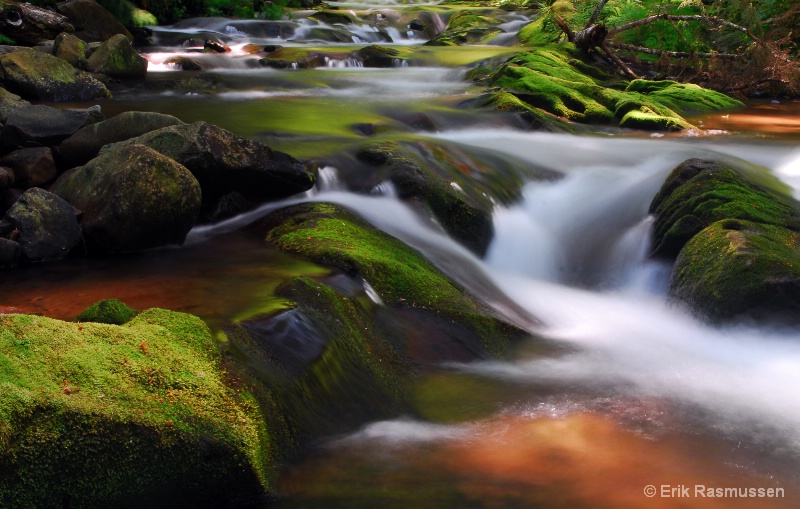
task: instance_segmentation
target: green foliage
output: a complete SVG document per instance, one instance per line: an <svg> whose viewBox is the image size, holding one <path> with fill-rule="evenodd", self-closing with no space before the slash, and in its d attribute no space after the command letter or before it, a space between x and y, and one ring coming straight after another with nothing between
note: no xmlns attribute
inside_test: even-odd
<svg viewBox="0 0 800 509"><path fill-rule="evenodd" d="M98 3L115 16L121 23L127 27L138 27L158 24L158 20L153 14L143 9L139 8L128 0L98 0Z"/></svg>

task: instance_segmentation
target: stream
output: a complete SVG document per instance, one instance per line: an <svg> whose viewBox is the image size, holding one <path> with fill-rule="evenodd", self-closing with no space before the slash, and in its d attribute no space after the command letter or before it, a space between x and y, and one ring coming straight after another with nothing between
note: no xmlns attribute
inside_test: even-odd
<svg viewBox="0 0 800 509"><path fill-rule="evenodd" d="M605 128L583 136L519 131L510 116L461 106L482 91L464 78L469 67L514 53L513 34L530 13L510 12L495 46L422 47L427 37L409 23L424 16L444 24L455 8L423 3L372 0L354 3L331 3L355 20L351 26L315 22L302 13L282 22L203 19L155 29L147 86L115 91L115 99L99 103L107 117L128 110L160 111L190 122L202 119L324 167L315 190L219 224L195 228L184 247L112 257L89 257L2 273L3 304L68 320L94 301L115 297L138 309L156 306L197 314L214 328L270 305L276 285L294 275L322 275L327 269L291 257L241 232L238 227L284 204L313 200L339 203L418 250L470 292L540 338L518 346L512 359L440 365L419 375L411 390L416 415L370 423L348 435L332 437L285 469L277 487L283 497L269 507L494 508L800 508L800 332L760 324L712 327L665 299L671 267L648 259L650 201L671 169L690 157L713 158L782 181L800 199L800 105L759 101L741 112L697 118L709 130L704 134L662 135ZM499 159L510 163L525 177L518 200L495 206L495 236L483 260L436 229L386 189L356 194L360 177L341 165L343 152L376 140L421 142L461 156L471 174ZM241 49L247 42L330 52L325 66L311 69L267 69ZM348 56L354 49L377 43L410 51L410 59L391 68L363 68ZM213 77L214 91L188 92L164 84L198 76ZM213 35L235 49L230 55L199 54L195 42ZM182 71L164 62L175 54L199 60L203 71ZM325 31L349 31L351 42L331 42ZM736 495L708 497L705 488L736 488ZM560 173L560 179L533 179L534 170ZM539 319L536 323L519 318L520 313Z"/></svg>

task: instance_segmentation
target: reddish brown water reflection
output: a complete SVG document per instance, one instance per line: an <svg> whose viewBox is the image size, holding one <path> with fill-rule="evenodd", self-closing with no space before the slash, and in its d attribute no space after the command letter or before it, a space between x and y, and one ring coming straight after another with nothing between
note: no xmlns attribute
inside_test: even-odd
<svg viewBox="0 0 800 509"><path fill-rule="evenodd" d="M792 101L777 103L766 101L750 103L747 109L738 112L722 113L716 113L695 117L691 120L696 123L700 122L705 129L723 130L733 133L740 133L794 137L800 136L800 101Z"/></svg>

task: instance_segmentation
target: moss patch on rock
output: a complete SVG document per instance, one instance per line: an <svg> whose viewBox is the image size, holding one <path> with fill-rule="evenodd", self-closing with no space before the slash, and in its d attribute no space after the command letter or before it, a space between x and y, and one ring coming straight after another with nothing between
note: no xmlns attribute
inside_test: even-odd
<svg viewBox="0 0 800 509"><path fill-rule="evenodd" d="M266 239L283 250L294 253L322 264L337 267L353 277L363 278L373 287L388 306L423 311L447 322L455 322L465 327L465 335L470 334L480 342L488 353L500 354L506 351L512 338L523 336L522 331L495 317L493 313L442 274L418 253L395 238L377 230L353 214L338 206L324 203L291 206L272 213L261 222L260 227L266 229Z"/></svg>
<svg viewBox="0 0 800 509"><path fill-rule="evenodd" d="M651 213L655 215L653 250L654 256L675 260L669 291L670 297L685 304L698 314L715 322L747 318L762 319L795 324L800 323L800 204L788 197L777 194L755 185L730 167L717 162L693 159L685 162L672 172L651 204Z"/></svg>
<svg viewBox="0 0 800 509"><path fill-rule="evenodd" d="M531 51L520 53L489 74L486 80L490 85L502 87L487 104L508 105L509 99L502 94L513 94L519 101L532 110L539 109L569 121L588 124L603 124L645 130L679 130L695 128L680 114L738 108L742 103L725 95L693 85L685 85L669 81L655 82L636 80L629 84L625 81L583 61L580 52L570 43L548 45Z"/></svg>
<svg viewBox="0 0 800 509"><path fill-rule="evenodd" d="M91 322L117 325L121 325L128 322L138 314L138 311L129 307L121 301L117 299L104 299L89 306L76 316L75 322Z"/></svg>
<svg viewBox="0 0 800 509"><path fill-rule="evenodd" d="M0 471L0 505L7 507L221 507L239 497L261 497L270 486L271 442L257 403L248 391L230 389L220 368L220 353L207 325L194 316L151 308L122 326L93 323L76 324L38 316L8 315L0 317Z"/></svg>

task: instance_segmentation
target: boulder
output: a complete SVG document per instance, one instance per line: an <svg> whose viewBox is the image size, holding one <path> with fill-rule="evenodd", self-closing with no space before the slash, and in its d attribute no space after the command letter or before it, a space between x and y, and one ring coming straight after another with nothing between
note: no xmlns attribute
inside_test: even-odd
<svg viewBox="0 0 800 509"><path fill-rule="evenodd" d="M10 226L19 230L19 242L22 254L29 260L39 262L60 260L66 257L74 246L80 241L81 233L76 217L76 213L72 206L64 200L54 194L39 188L33 188L26 191L8 211L4 220Z"/></svg>
<svg viewBox="0 0 800 509"><path fill-rule="evenodd" d="M14 179L14 187L25 189L33 187L40 187L56 178L57 172L51 149L47 147L37 147L20 149L14 151L0 159L0 164L10 167L13 171Z"/></svg>
<svg viewBox="0 0 800 509"><path fill-rule="evenodd" d="M51 40L61 32L73 32L74 28L66 17L51 10L36 6L26 2L1 2L0 7L0 32L13 39L18 44L26 46L32 46L47 40Z"/></svg>
<svg viewBox="0 0 800 509"><path fill-rule="evenodd" d="M121 34L132 42L134 36L118 21L116 17L94 0L70 0L58 4L57 8L60 13L68 17L76 29L76 35L86 41L105 41L116 35Z"/></svg>
<svg viewBox="0 0 800 509"><path fill-rule="evenodd" d="M110 98L110 93L102 83L88 74L73 67L68 62L52 55L33 50L26 49L10 53L0 57L0 69L4 72L5 85L10 91L18 94L26 99L57 102L62 101L85 101L97 98Z"/></svg>
<svg viewBox="0 0 800 509"><path fill-rule="evenodd" d="M668 177L651 204L651 213L655 216L652 256L675 261L669 288L669 297L684 304L697 314L716 323L735 320L752 319L794 324L800 323L800 203L780 193L755 184L751 178L720 162L691 159L678 166Z"/></svg>
<svg viewBox="0 0 800 509"><path fill-rule="evenodd" d="M16 108L23 106L30 105L30 101L23 100L20 96L13 94L2 88L0 88L0 124L5 124L9 113Z"/></svg>
<svg viewBox="0 0 800 509"><path fill-rule="evenodd" d="M83 212L81 225L91 248L114 252L126 252L182 243L195 221L200 207L200 188L196 180L184 166L143 145L131 144L102 151L99 156L83 166L69 171L63 175L51 186L51 190Z"/></svg>
<svg viewBox="0 0 800 509"><path fill-rule="evenodd" d="M53 55L66 61L74 67L83 70L87 70L87 60L86 56L88 48L86 42L71 34L63 33L58 35L54 41Z"/></svg>
<svg viewBox="0 0 800 509"><path fill-rule="evenodd" d="M179 119L173 116L154 112L123 112L107 120L92 124L82 128L61 143L58 153L60 159L68 168L84 164L96 156L104 145L127 140L162 128L183 123Z"/></svg>
<svg viewBox="0 0 800 509"><path fill-rule="evenodd" d="M102 118L99 107L82 110L72 110L60 109L42 105L26 105L14 109L10 112L2 131L2 147L6 149L14 147L30 145L41 146L55 146L72 135L81 128L93 123Z"/></svg>
<svg viewBox="0 0 800 509"><path fill-rule="evenodd" d="M98 323L74 323L37 316L10 314L0 316L0 349L3 353L0 399L0 468L0 507L46 507L206 508L264 506L274 473L275 436L266 423L250 386L229 387L230 374L224 366L216 339L203 321L191 315L151 308L121 326Z"/></svg>
<svg viewBox="0 0 800 509"><path fill-rule="evenodd" d="M125 145L142 144L155 150L188 168L199 182L203 192L203 211L212 211L220 197L231 192L237 192L247 200L259 202L283 198L308 190L313 186L314 179L301 162L288 155L251 140L237 136L230 132L202 121L189 124L182 124L160 129L118 144L109 145L101 151L101 156L105 150L124 150Z"/></svg>
<svg viewBox="0 0 800 509"><path fill-rule="evenodd" d="M140 55L132 46L129 39L119 33L111 37L92 53L88 60L87 69L92 72L104 74L114 78L127 79L143 79L146 74L148 64L146 59Z"/></svg>
<svg viewBox="0 0 800 509"><path fill-rule="evenodd" d="M353 52L352 56L362 62L364 67L379 68L389 68L395 66L395 62L399 61L399 51L395 49L376 45L371 45Z"/></svg>

